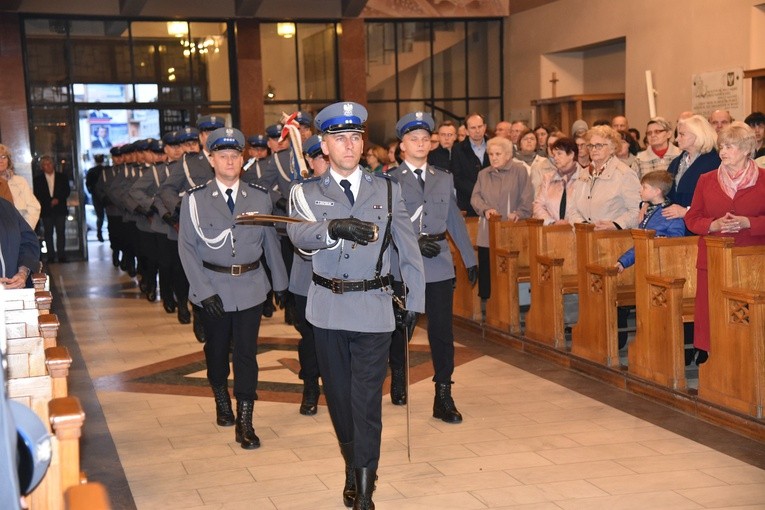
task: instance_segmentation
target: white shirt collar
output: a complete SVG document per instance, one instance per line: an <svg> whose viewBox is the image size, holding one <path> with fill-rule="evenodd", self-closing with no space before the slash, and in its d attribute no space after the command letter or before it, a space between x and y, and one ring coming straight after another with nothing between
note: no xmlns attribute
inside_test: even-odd
<svg viewBox="0 0 765 510"><path fill-rule="evenodd" d="M358 197L362 175L362 171L358 165L356 169L349 177L344 177L335 171L330 167L330 174L338 185L340 187L340 181L344 179L348 180L351 184L351 190L354 196L354 197Z"/></svg>
<svg viewBox="0 0 765 510"><path fill-rule="evenodd" d="M223 197L224 201L227 201L228 197L226 193L226 189L233 189L232 196L235 203L236 201L237 195L239 187L240 180L238 179L233 185L229 186L226 185L216 178L215 177L215 181Z"/></svg>
<svg viewBox="0 0 765 510"><path fill-rule="evenodd" d="M404 162L408 167L414 174L414 170L418 169L422 170L421 175L423 181L423 183L426 178L427 171L427 161L423 167L417 167L413 165L413 164L406 160ZM416 173L415 176L416 178Z"/></svg>

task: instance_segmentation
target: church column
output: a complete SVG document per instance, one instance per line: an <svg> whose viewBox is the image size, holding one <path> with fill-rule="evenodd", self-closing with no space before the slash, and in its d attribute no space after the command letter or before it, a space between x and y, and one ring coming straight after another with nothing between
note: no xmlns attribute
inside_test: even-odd
<svg viewBox="0 0 765 510"><path fill-rule="evenodd" d="M3 74L0 83L0 139L10 150L17 173L31 177L31 167L29 166L30 144L23 57L20 24L20 17L16 14L4 13L0 18L0 68Z"/></svg>
<svg viewBox="0 0 765 510"><path fill-rule="evenodd" d="M358 18L342 19L342 33L339 40L340 99L366 104L367 99L366 76L365 24L363 19Z"/></svg>
<svg viewBox="0 0 765 510"><path fill-rule="evenodd" d="M262 68L260 34L260 26L258 21L253 19L239 19L236 23L236 33L238 80L238 91L239 97L235 99L239 105L240 123L239 129L247 136L263 132L265 124L264 113Z"/></svg>

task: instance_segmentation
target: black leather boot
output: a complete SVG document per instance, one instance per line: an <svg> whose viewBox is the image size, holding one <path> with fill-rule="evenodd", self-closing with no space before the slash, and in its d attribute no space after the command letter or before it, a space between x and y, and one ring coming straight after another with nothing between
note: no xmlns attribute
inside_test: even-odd
<svg viewBox="0 0 765 510"><path fill-rule="evenodd" d="M355 468L356 494L353 506L353 510L374 510L375 506L372 500L372 496L375 486L376 474L376 470L365 467L363 468Z"/></svg>
<svg viewBox="0 0 765 510"><path fill-rule="evenodd" d="M462 415L456 408L454 401L451 395L451 383L435 383L435 394L433 410L433 417L448 423L462 423Z"/></svg>
<svg viewBox="0 0 765 510"><path fill-rule="evenodd" d="M268 291L266 299L263 305L262 315L267 318L271 318L273 314L275 310L273 300L273 291Z"/></svg>
<svg viewBox="0 0 765 510"><path fill-rule="evenodd" d="M346 443L340 443L341 452L345 462L345 482L343 490L343 502L346 507L350 508L354 505L354 501L356 496L356 486L354 468L353 466L354 460L353 441Z"/></svg>
<svg viewBox="0 0 765 510"><path fill-rule="evenodd" d="M202 308L192 304L193 320L193 331L196 338L200 343L205 343L205 337L204 328L202 323L201 314L203 312Z"/></svg>
<svg viewBox="0 0 765 510"><path fill-rule="evenodd" d="M180 324L189 324L191 321L191 314L188 309L188 304L186 300L180 301L180 299L177 303L177 319Z"/></svg>
<svg viewBox="0 0 765 510"><path fill-rule="evenodd" d="M402 368L391 368L391 383L390 392L391 402L395 405L401 406L407 404L406 377L405 370Z"/></svg>
<svg viewBox="0 0 765 510"><path fill-rule="evenodd" d="M308 416L317 414L318 398L319 400L320 391L318 379L310 379L304 381L304 385L302 401L299 410L300 414Z"/></svg>
<svg viewBox="0 0 765 510"><path fill-rule="evenodd" d="M260 440L255 433L252 423L253 405L253 400L237 400L237 412L235 432L235 436L236 442L240 443L243 449L255 449L260 447Z"/></svg>
<svg viewBox="0 0 765 510"><path fill-rule="evenodd" d="M216 421L219 426L231 426L235 424L235 419L231 404L231 401L227 386L211 386L215 401L216 407Z"/></svg>

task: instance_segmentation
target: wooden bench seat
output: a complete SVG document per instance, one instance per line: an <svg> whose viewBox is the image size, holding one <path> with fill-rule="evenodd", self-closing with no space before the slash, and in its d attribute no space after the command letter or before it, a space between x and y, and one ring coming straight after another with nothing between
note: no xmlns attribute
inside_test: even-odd
<svg viewBox="0 0 765 510"><path fill-rule="evenodd" d="M565 349L565 333L563 296L577 293L579 281L577 271L576 248L574 230L570 225L557 225L543 226L543 219L529 219L527 223L529 234L529 266L531 293L531 305L526 318L525 336L534 340L548 344L560 349Z"/></svg>
<svg viewBox="0 0 765 510"><path fill-rule="evenodd" d="M515 335L521 333L520 314L520 300L518 284L530 282L528 226L525 221L512 222L508 221L500 221L499 216L489 220L489 229L491 289L491 297L487 300L486 309L486 324Z"/></svg>
<svg viewBox="0 0 765 510"><path fill-rule="evenodd" d="M696 265L698 237L657 238L654 230L632 230L632 236L635 247L635 271L637 324L636 337L628 352L628 370L634 375L674 389L683 390L687 389L684 349L684 323L693 322L696 287Z"/></svg>
<svg viewBox="0 0 765 510"><path fill-rule="evenodd" d="M469 281L466 268L459 251L449 235L447 236L455 268L456 280L456 286L453 298L453 312L454 316L461 317L468 320L481 323L482 318L481 303L477 293L477 288L471 285ZM475 251L477 252L477 247L478 217L467 217L465 220L467 229Z"/></svg>
<svg viewBox="0 0 765 510"><path fill-rule="evenodd" d="M620 366L618 340L617 307L635 305L635 292L634 271L625 271L619 274L614 266L620 256L634 243L629 230L620 230L596 231L593 224L576 224L575 228L579 285L579 320L572 330L572 354L611 367Z"/></svg>
<svg viewBox="0 0 765 510"><path fill-rule="evenodd" d="M709 402L736 410L759 419L764 419L765 393L765 246L735 247L732 237L705 237L707 249L711 342L708 361L699 367L699 397Z"/></svg>

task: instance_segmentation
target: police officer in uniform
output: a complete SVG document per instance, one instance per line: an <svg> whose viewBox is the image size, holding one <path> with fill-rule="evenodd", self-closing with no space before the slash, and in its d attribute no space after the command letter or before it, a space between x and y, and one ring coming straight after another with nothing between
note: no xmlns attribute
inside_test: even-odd
<svg viewBox="0 0 765 510"><path fill-rule="evenodd" d="M213 173L209 154L205 144L210 133L214 130L224 127L224 117L212 115L206 115L197 118L198 142L190 137L195 133L187 128L181 135L184 145L191 145L181 159L171 165L170 174L161 185L159 195L164 207L160 209L162 219L177 231L180 208L181 198L186 191L198 185L205 183L211 178ZM194 318L193 331L198 341L204 342L204 331L198 318L199 310L192 303L192 309ZM202 150L198 150L201 143Z"/></svg>
<svg viewBox="0 0 765 510"><path fill-rule="evenodd" d="M343 502L357 510L373 508L372 495L380 455L382 391L394 320L391 292L390 257L392 246L386 243L390 234L399 252L399 264L404 282L409 288L404 316L409 319L417 312L423 312L425 287L422 259L399 186L386 177L367 174L359 164L363 147L362 131L367 115L365 107L348 101L328 106L317 115L316 126L322 133L321 149L330 159L330 169L324 176L298 185L292 197L294 215L305 218L308 222L287 224L287 231L295 247L312 251L313 281L308 291L306 317L313 326L319 364L330 414L346 465L346 481L343 491Z"/></svg>
<svg viewBox="0 0 765 510"><path fill-rule="evenodd" d="M256 180L261 178L263 173L261 166L261 161L268 157L268 140L264 134L257 134L248 138L247 141L249 146L247 150L249 157L243 168L243 172L254 171L255 177Z"/></svg>
<svg viewBox="0 0 765 510"><path fill-rule="evenodd" d="M313 327L306 319L306 307L308 291L312 281L312 266L311 257L304 252L296 249L290 274L289 292L294 296L295 304L295 327L301 336L298 346L298 354L300 365L299 377L304 383L302 400L299 409L300 414L309 416L317 414L320 393L319 380L320 372L317 360ZM321 147L321 138L317 135L312 135L303 145L304 154L314 177L321 177L329 169L329 160L323 153Z"/></svg>
<svg viewBox="0 0 765 510"><path fill-rule="evenodd" d="M454 369L454 340L452 326L453 281L455 277L454 265L446 237L447 231L459 250L473 285L478 279L478 270L476 256L464 221L455 199L453 178L451 172L427 164L431 134L435 128L433 118L427 112L415 112L402 116L395 129L405 156L404 162L388 173L398 182L419 243L425 269L426 289L425 307L428 318L428 336L434 369L435 395L432 416L448 423L460 423L462 418L451 396L451 379ZM391 384L391 399L395 405L406 404L405 359L406 340L399 329L393 335L390 357L392 379Z"/></svg>
<svg viewBox="0 0 765 510"><path fill-rule="evenodd" d="M217 423L221 426L236 425L235 438L245 450L261 446L252 424L253 403L258 383L257 340L264 300L270 287L259 260L264 253L271 268L275 291L278 298L286 289L288 283L274 227L235 225L236 215L251 211L271 212L271 203L266 190L255 184L245 184L239 180L243 161L244 135L234 128L220 128L210 133L205 145L214 169L214 178L188 191L182 200L179 236L179 254L190 283L190 300L202 309L200 313L206 340L204 348L208 378L215 398ZM233 351L234 389L237 413L234 418L228 391L229 346Z"/></svg>
<svg viewBox="0 0 765 510"><path fill-rule="evenodd" d="M119 232L121 220L117 206L111 201L107 195L107 191L116 175L116 168L120 166L122 162L121 147L112 147L110 151L112 162L111 166L105 167L96 186L96 193L104 205L107 219L107 228L109 235L110 248L112 251L112 262L115 268L120 266L120 253L121 249L119 236Z"/></svg>

